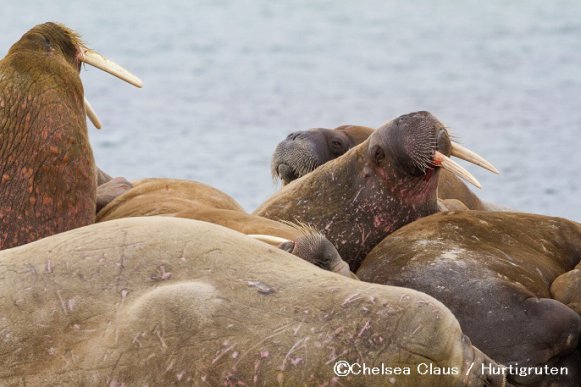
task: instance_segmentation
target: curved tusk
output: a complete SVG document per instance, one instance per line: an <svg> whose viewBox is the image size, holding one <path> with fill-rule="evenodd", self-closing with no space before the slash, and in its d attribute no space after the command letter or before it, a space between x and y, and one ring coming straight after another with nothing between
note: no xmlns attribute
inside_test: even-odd
<svg viewBox="0 0 581 387"><path fill-rule="evenodd" d="M143 84L141 80L130 72L119 65L108 59L104 57L95 51L87 49L81 54L79 59L83 62L89 64L113 75L137 87L141 88Z"/></svg>
<svg viewBox="0 0 581 387"><path fill-rule="evenodd" d="M499 173L498 169L484 158L473 151L456 142L451 142L452 145L451 150L451 156L454 156L480 166L496 174L500 174Z"/></svg>
<svg viewBox="0 0 581 387"><path fill-rule="evenodd" d="M434 163L439 166L466 180L468 182L474 185L478 188L481 188L481 185L475 177L462 167L458 164L440 152L436 150L434 157Z"/></svg>
<svg viewBox="0 0 581 387"><path fill-rule="evenodd" d="M97 129L101 129L102 125L96 113L93 109L89 102L85 97L84 100L84 109L87 116L92 123Z"/></svg>
<svg viewBox="0 0 581 387"><path fill-rule="evenodd" d="M282 243L289 242L289 240L282 238L274 236L269 235L257 234L247 234L247 236L257 240L262 241L267 243L278 244Z"/></svg>

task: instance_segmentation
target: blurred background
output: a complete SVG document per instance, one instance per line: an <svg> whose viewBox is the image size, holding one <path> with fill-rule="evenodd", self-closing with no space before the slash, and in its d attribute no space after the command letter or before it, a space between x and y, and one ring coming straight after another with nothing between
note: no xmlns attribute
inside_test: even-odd
<svg viewBox="0 0 581 387"><path fill-rule="evenodd" d="M486 157L502 171L500 177L462 162L484 185L478 193L483 199L521 210L581 220L581 186L578 155L581 148L581 1L400 1L378 0L348 1L191 0L141 1L96 0L74 1L3 0L1 5L0 48L1 56L32 26L47 21L59 21L80 32L87 44L144 79L144 89L137 89L87 65L81 74L87 96L103 122L103 130L89 129L97 164L109 174L133 179L145 177L172 177L198 180L227 192L251 212L277 189L270 176L270 157L277 143L292 131L314 127L333 128L345 123L376 127L387 120L412 111L428 110L438 117L462 143Z"/></svg>

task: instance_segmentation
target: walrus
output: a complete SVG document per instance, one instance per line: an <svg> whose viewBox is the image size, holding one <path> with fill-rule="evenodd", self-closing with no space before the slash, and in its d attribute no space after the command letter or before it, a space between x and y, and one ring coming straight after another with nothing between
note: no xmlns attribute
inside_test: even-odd
<svg viewBox="0 0 581 387"><path fill-rule="evenodd" d="M354 125L343 125L334 129L318 128L293 132L284 140L277 145L271 161L271 172L274 180L280 179L284 185L312 171L323 164L342 155L352 148L365 141L373 132L372 128Z"/></svg>
<svg viewBox="0 0 581 387"><path fill-rule="evenodd" d="M438 208L436 191L441 167L447 169L478 186L478 180L448 157L454 147L443 124L428 112L422 111L401 116L387 123L377 130L365 141L343 155L324 164L315 170L285 186L255 210L254 214L275 220L298 222L308 224L321 231L331 241L354 272L368 252L387 235L408 223L436 212Z"/></svg>
<svg viewBox="0 0 581 387"><path fill-rule="evenodd" d="M236 201L224 192L199 182L179 179L159 178L149 178L133 182L131 188L114 199L97 214L97 222L101 222L130 217L153 216L167 216L199 220L221 225L269 243L324 269L346 276L353 276L347 264L341 257L333 245L317 230L300 225L291 225L248 214Z"/></svg>
<svg viewBox="0 0 581 387"><path fill-rule="evenodd" d="M447 306L457 318L464 332L476 346L489 356L506 365L518 365L522 367L550 365L568 365L568 375L544 375L525 377L512 376L512 381L525 384L571 386L581 380L581 316L567 306L573 300L560 298L561 294L575 295L578 303L581 299L581 287L579 282L565 276L581 266L581 225L564 219L538 215L518 213L468 211L470 212L441 213L417 220L388 236L369 253L356 274L363 281L412 288L433 296ZM560 279L561 292L557 294L553 291L554 283Z"/></svg>
<svg viewBox="0 0 581 387"><path fill-rule="evenodd" d="M83 87L79 75L81 64L88 63L140 87L140 80L120 67L84 45L77 34L65 26L54 23L45 23L34 27L9 49L8 53L0 62L0 164L1 168L0 201L0 250L24 244L50 235L86 225L94 222L96 206L96 168L87 133Z"/></svg>
<svg viewBox="0 0 581 387"><path fill-rule="evenodd" d="M355 146L363 142L372 134L374 129L369 127L354 125L343 125L334 129L316 128L293 132L277 145L271 160L271 172L274 180L281 179L283 186L311 172L323 164L342 155ZM441 201L440 205L445 206L444 210L448 210L450 204L454 205L454 209L463 209L462 205L465 205L467 209L482 210L498 209L498 207L484 202L465 185L457 175L442 169L438 183L438 197ZM462 158L466 153L466 149L456 144L456 155ZM482 163L496 174L498 170L491 164L487 162ZM478 156L475 160L481 161L483 159ZM460 203L452 202L457 199Z"/></svg>
<svg viewBox="0 0 581 387"><path fill-rule="evenodd" d="M388 384L407 386L500 386L503 379L497 375L482 374L482 367L499 367L497 363L481 353L463 334L455 317L438 300L414 290L360 282L322 271L287 253L220 226L198 221L165 217L145 217L103 222L56 235L16 248L0 252L0 333L0 380L3 385L87 385L130 386L187 384L192 385L320 385L381 386ZM344 373L348 366L340 362L358 363L360 367L384 367L383 375L364 373L357 367L351 368L360 375L338 376L333 372Z"/></svg>

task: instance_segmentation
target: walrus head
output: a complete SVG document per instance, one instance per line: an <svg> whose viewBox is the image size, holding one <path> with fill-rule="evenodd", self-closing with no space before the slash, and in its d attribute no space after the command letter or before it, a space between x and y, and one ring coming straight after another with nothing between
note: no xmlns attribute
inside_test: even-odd
<svg viewBox="0 0 581 387"><path fill-rule="evenodd" d="M349 265L343 260L334 246L323 234L307 226L290 225L300 231L300 234L296 239L290 240L270 235L256 234L248 234L249 237L271 244L277 244L280 249L285 251L321 268L321 269L329 271L351 278L358 279L349 269Z"/></svg>
<svg viewBox="0 0 581 387"><path fill-rule="evenodd" d="M344 154L350 149L364 141L371 133L373 129L361 126L349 125L344 125L334 129L316 128L303 131L297 131L288 135L286 139L277 145L271 160L271 171L274 179L281 179L284 185L311 172L323 164Z"/></svg>
<svg viewBox="0 0 581 387"><path fill-rule="evenodd" d="M141 81L129 72L86 47L75 32L60 24L46 23L34 27L12 46L5 57L0 62L0 141L2 148L0 155L0 249L16 246L63 231L93 223L95 218L96 169L87 133L85 110L89 105L84 101L84 91L79 75L82 63L89 63L137 86L141 86Z"/></svg>
<svg viewBox="0 0 581 387"><path fill-rule="evenodd" d="M437 189L439 170L444 168L474 184L480 185L474 177L448 157L455 148L444 125L428 112L417 112L401 116L388 122L378 129L365 141L342 156L330 161L308 174L286 186L256 210L255 214L273 219L308 224L321 231L336 246L340 256L350 264L351 270L355 271L366 254L387 235L401 227L419 218L437 212Z"/></svg>
<svg viewBox="0 0 581 387"><path fill-rule="evenodd" d="M480 188L480 184L470 173L448 158L453 146L446 129L430 112L421 111L401 116L387 123L370 136L367 154L369 168L373 168L378 175L383 176L390 174L397 179L412 180L419 178L424 182L430 181L433 174L437 172L437 167L445 168Z"/></svg>

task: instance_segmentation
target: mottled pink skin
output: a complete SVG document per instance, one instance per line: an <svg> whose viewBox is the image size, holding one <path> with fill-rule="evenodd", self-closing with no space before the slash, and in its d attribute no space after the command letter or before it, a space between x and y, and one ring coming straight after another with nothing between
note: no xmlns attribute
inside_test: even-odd
<svg viewBox="0 0 581 387"><path fill-rule="evenodd" d="M349 263L352 271L356 270L369 251L385 237L402 226L422 217L437 212L437 189L439 169L428 163L425 169L416 168L414 163L421 164L437 150L449 155L449 140L442 124L426 111L400 117L379 129L366 141L342 156L323 165L311 173L290 183L256 210L255 214L276 220L306 223L321 231L335 246L343 259ZM377 161L376 156L379 148L384 157Z"/></svg>
<svg viewBox="0 0 581 387"><path fill-rule="evenodd" d="M88 138L83 105L83 89L78 73L77 49L80 43L75 34L63 27L49 22L34 28L23 36L0 63L0 250L24 244L60 232L94 223L95 213L96 178L94 161Z"/></svg>

